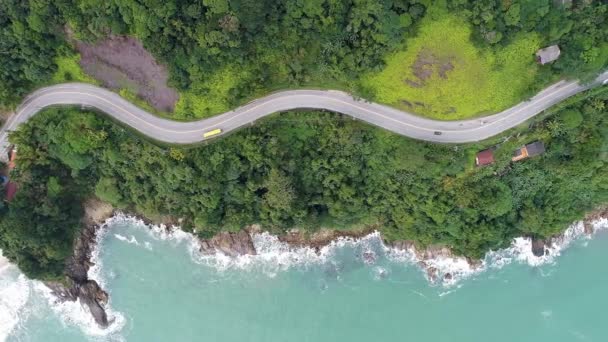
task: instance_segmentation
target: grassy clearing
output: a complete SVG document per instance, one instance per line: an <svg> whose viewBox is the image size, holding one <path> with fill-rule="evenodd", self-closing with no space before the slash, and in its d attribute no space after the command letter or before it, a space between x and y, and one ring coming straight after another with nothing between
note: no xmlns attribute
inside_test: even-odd
<svg viewBox="0 0 608 342"><path fill-rule="evenodd" d="M249 76L248 72L228 67L211 75L208 79L193 83L190 90L181 93L178 101L176 104L173 117L177 119L186 119L203 118L208 117L230 110L235 96L234 92L238 85L243 83Z"/></svg>
<svg viewBox="0 0 608 342"><path fill-rule="evenodd" d="M52 77L52 83L75 82L83 82L95 84L99 83L97 80L85 74L81 67L79 63L80 59L80 54L73 54L75 55L64 56L60 56L54 59L57 66L57 70Z"/></svg>
<svg viewBox="0 0 608 342"><path fill-rule="evenodd" d="M255 75L250 71L238 69L229 66L193 83L188 91L181 92L173 113L161 113L155 110L151 112L177 120L193 120L217 115L273 91L298 88L340 89L356 93L363 89L363 97L436 119L453 120L498 111L518 102L527 95L538 71L533 56L539 45L539 39L535 34L521 35L510 45L494 50L480 50L470 41L471 26L438 6L430 9L425 18L421 21L418 35L407 41L407 46L387 57L385 70L364 75L360 80L349 80L343 75L338 75L327 70L303 81L299 87L284 82L267 89L252 89L246 86ZM79 64L80 56L76 55L57 57L58 70L52 78L53 83L76 81L98 84L96 80L83 72ZM120 91L123 96L143 107L151 108L131 92Z"/></svg>
<svg viewBox="0 0 608 342"><path fill-rule="evenodd" d="M539 38L534 34L522 35L516 38L512 44L495 51L478 49L471 41L471 29L470 25L441 8L436 7L430 9L426 17L422 20L418 35L412 39L408 40L406 48L387 57L385 69L378 73L365 75L362 80L363 85L375 93L376 100L436 119L452 120L465 118L484 113L499 111L519 101L533 82L537 69L533 55L539 47Z"/></svg>

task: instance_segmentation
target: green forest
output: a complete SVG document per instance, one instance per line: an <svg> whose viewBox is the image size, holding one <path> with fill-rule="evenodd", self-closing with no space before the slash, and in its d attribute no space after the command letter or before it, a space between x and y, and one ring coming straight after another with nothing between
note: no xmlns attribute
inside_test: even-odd
<svg viewBox="0 0 608 342"><path fill-rule="evenodd" d="M15 199L1 211L0 232L0 249L29 276L40 278L60 277L65 257L71 253L71 242L78 231L83 200L94 195L120 208L152 218L167 215L183 219L183 228L206 238L221 230L237 230L248 224L258 223L275 234L294 227L315 231L321 227L349 228L375 224L387 240L408 239L423 245L441 243L466 256L480 258L487 250L505 247L516 236L551 237L598 205L608 202L608 129L607 119L608 93L602 89L585 95L545 120L482 144L442 145L411 140L335 113L302 111L281 113L210 144L189 147L159 146L141 138L95 113L66 108L48 109L38 115L11 137L19 147L18 166L12 174L20 187ZM548 151L540 156L513 163L510 158L515 149L535 140L544 141ZM474 167L475 152L492 145L496 146L496 163L483 167Z"/></svg>
<svg viewBox="0 0 608 342"><path fill-rule="evenodd" d="M600 0L552 1L548 0L238 0L8 0L0 2L0 95L0 107L14 107L27 92L42 85L69 80L91 81L77 69L73 61L75 51L67 36L86 42L94 42L113 35L129 35L141 40L146 48L169 69L170 84L181 93L175 115L179 119L192 119L216 114L250 99L278 89L309 87L342 89L371 100L376 100L432 117L450 119L503 108L529 95L559 77L588 78L606 66L608 61L608 4ZM435 77L424 89L403 85L417 57L430 53L452 67L446 81ZM534 49L558 43L563 53L556 62L539 68L534 62ZM432 96L440 89L451 89L450 101ZM422 105L410 109L409 103L422 101ZM469 72L476 68L483 71L484 75ZM476 96L476 89L484 89L481 97Z"/></svg>
<svg viewBox="0 0 608 342"><path fill-rule="evenodd" d="M221 230L236 230L254 222L277 234L295 226L313 231L322 227L349 228L375 224L387 240L408 239L423 245L442 243L464 256L477 258L490 249L504 247L516 236L550 237L608 199L608 130L606 111L608 96L605 91L592 91L526 128L478 144L440 145L411 140L333 113L298 111L281 113L212 143L196 146L159 146L95 113L72 108L48 108L10 137L19 149L18 166L11 176L20 186L15 200L0 207L0 249L30 277L45 279L60 278L75 235L79 232L84 200L94 195L118 207L154 219L164 214L183 219L183 228L206 238ZM185 0L0 0L0 110L12 110L26 94L41 86L68 81L99 82L83 72L73 41L94 43L112 36L130 36L138 39L169 72L169 84L180 93L173 118L192 119L213 115L275 90L302 87L342 89L366 99L378 101L438 119L455 119L501 109L529 96L560 77L589 80L608 65L608 3L598 0ZM541 156L515 163L510 162L514 150L537 139L544 142L548 151ZM562 53L557 61L541 66L534 62L535 49L558 43ZM474 167L475 152L496 145L496 163L482 168ZM418 62L440 70L424 80L413 69ZM138 101L126 88L119 93Z"/></svg>

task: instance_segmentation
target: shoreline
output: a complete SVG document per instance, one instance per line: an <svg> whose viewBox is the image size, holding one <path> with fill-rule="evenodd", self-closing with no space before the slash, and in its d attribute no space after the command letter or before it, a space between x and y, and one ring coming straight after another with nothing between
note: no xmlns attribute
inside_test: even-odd
<svg viewBox="0 0 608 342"><path fill-rule="evenodd" d="M184 231L176 224L180 221L167 216L160 220L156 221L143 216L117 210L108 204L95 199L89 199L85 205L84 225L81 235L74 241L75 252L66 266L66 284L58 282L45 282L59 301L78 301L88 307L96 322L102 329L113 323L107 319L109 295L100 286L101 279L92 279L90 270L96 267L100 239L113 219L129 219L146 226L146 229L156 231L165 236L171 236L178 232L185 234L192 240L194 253L206 258L227 258L231 260L254 257L260 253L259 240L270 239L272 243L283 244L281 251L291 253L304 249L308 255L313 254L318 257L329 249L347 243L359 243L368 238L378 238L383 246L384 252L394 260L409 262L419 267L429 284L447 287L453 286L461 280L490 268L492 264L509 264L513 259L513 254L520 254L514 259L536 266L549 262L575 239L585 235L589 237L596 232L595 226L608 223L608 206L603 206L588 213L583 220L575 222L559 235L545 240L538 240L527 237L514 238L511 246L503 250L487 252L484 259L476 260L456 255L446 246L436 245L420 248L412 241L385 241L375 225L349 230L337 230L321 229L312 233L296 229L291 230L281 235L273 235L265 231L258 225L252 225L244 228L237 232L221 232L209 239L202 239L191 233ZM365 264L373 264L377 257L376 252L370 250L362 252L359 256Z"/></svg>

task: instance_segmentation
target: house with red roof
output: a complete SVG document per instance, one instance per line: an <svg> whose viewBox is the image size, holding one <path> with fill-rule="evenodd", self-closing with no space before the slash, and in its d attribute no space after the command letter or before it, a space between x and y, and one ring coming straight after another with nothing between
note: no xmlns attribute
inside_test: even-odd
<svg viewBox="0 0 608 342"><path fill-rule="evenodd" d="M494 163L494 158L492 149L487 149L477 153L476 160L476 166L481 166L488 165Z"/></svg>

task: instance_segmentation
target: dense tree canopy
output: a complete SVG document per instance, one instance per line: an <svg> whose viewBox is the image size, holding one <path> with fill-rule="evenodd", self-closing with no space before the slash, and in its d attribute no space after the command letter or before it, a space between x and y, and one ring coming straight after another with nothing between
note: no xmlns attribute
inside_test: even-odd
<svg viewBox="0 0 608 342"><path fill-rule="evenodd" d="M215 112L246 98L280 88L303 85L343 88L368 97L373 96L373 91L362 88L357 78L363 73L381 70L387 53L402 47L415 32L420 19L427 14L429 6L445 6L475 25L477 42L482 45L499 47L517 38L520 32L536 32L542 35L543 44L560 44L564 55L540 78L566 74L575 77L596 72L608 63L608 35L607 4L602 1L575 0L569 7L550 0L448 0L225 0L58 0L7 0L0 3L0 61L4 67L0 71L0 106L14 105L29 90L48 81L56 66L56 58L70 49L65 42L69 32L78 40L93 41L114 34L132 35L143 41L144 46L170 68L171 83L181 91L184 102L179 109L186 114L194 108ZM221 105L211 102L214 97L223 99ZM207 96L207 103L199 104L201 96Z"/></svg>
<svg viewBox="0 0 608 342"><path fill-rule="evenodd" d="M557 44L561 47L562 55L552 68L561 75L569 75L577 77L592 73L608 64L608 4L604 1L591 1L581 0L567 1L537 0L521 0L507 1L485 0L472 1L464 0L449 0L451 7L475 25L478 40L483 44L503 44L513 39L521 32L539 32L543 37L546 45Z"/></svg>
<svg viewBox="0 0 608 342"><path fill-rule="evenodd" d="M386 239L412 239L421 244L442 243L467 256L478 257L488 250L504 246L516 235L547 237L556 234L598 204L608 202L608 135L606 119L607 97L605 93L568 107L526 133L503 141L495 152L496 164L476 169L471 158L483 145L447 146L414 141L333 113L313 112L294 112L277 115L251 127L209 144L189 148L161 147L135 137L128 131L95 114L71 109L50 109L34 118L12 137L19 146L19 158L15 178L21 184L16 199L4 210L0 228L0 247L30 275L57 275L60 263L66 256L80 216L82 199L94 194L120 208L126 208L151 217L167 214L184 219L184 228L206 237L225 229L235 230L252 223L261 223L265 228L278 233L293 226L313 230L322 227L341 227L377 223ZM515 163L510 162L513 149L538 139L545 142L548 150L544 155Z"/></svg>
<svg viewBox="0 0 608 342"><path fill-rule="evenodd" d="M1 208L0 248L30 276L42 278L59 277L78 227L84 198L94 195L121 208L127 208L149 216L167 214L184 219L185 228L207 237L222 229L237 229L249 223L260 223L277 233L294 226L310 229L378 223L387 239L411 239L421 244L442 243L467 256L478 257L488 249L502 247L516 235L551 236L597 204L608 202L608 130L606 122L606 95L599 95L566 109L534 127L532 131L499 143L494 165L473 169L471 157L486 144L451 146L415 142L328 112L284 113L211 144L189 148L156 146L92 113L68 109L51 109L32 120L11 138L19 147L19 164L13 176L20 186L15 200ZM212 113L250 97L279 88L303 85L337 87L372 98L375 89L363 89L358 77L382 70L388 54L406 46L434 5L474 28L472 54L478 45L497 57L497 68L507 67L505 50L529 33L543 45L560 44L562 57L533 76L536 87L561 76L589 77L608 64L608 6L605 1L573 0L571 5L549 0L187 0L0 0L0 107L15 106L30 89L52 81L59 58L73 53L68 37L91 42L112 34L136 36L170 71L171 81L185 101L177 106L182 113L192 113L194 107ZM539 138L549 149L543 156L511 164L512 150ZM219 101L200 103L202 98ZM70 68L79 69L73 59Z"/></svg>

